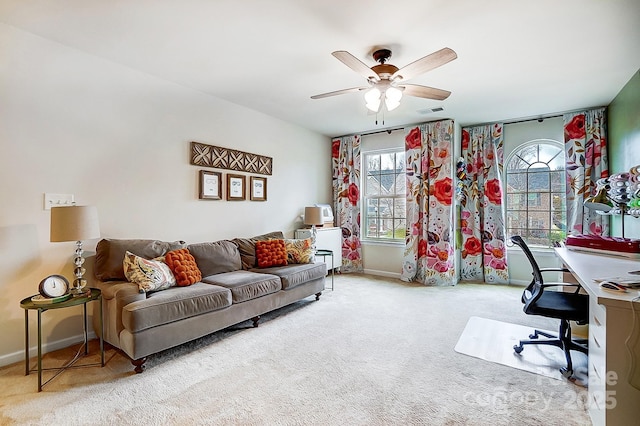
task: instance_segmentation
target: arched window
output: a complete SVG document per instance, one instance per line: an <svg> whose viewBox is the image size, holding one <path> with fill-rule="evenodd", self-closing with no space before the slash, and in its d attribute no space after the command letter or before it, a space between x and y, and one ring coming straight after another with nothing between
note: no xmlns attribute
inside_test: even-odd
<svg viewBox="0 0 640 426"><path fill-rule="evenodd" d="M510 155L506 163L505 183L506 193L506 225L508 237L515 235L521 235L529 245L550 247L566 238L566 221L565 188L566 184L564 151L562 143L551 140L534 140L519 147Z"/></svg>

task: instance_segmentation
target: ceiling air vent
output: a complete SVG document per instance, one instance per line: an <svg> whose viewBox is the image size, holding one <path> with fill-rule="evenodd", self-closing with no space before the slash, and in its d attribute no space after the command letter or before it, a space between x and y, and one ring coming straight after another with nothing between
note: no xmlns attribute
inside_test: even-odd
<svg viewBox="0 0 640 426"><path fill-rule="evenodd" d="M416 111L420 114L427 114L439 112L443 111L445 109L442 107L437 107L433 108L429 108L418 110Z"/></svg>

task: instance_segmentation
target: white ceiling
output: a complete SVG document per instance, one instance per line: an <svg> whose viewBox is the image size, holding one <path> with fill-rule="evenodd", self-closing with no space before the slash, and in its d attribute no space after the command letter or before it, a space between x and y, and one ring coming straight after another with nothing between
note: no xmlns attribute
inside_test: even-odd
<svg viewBox="0 0 640 426"><path fill-rule="evenodd" d="M640 67L640 0L547 0L525 1L501 0L393 0L0 0L0 21L21 29L129 67L207 93L332 137L451 117L462 125L526 118L609 104ZM369 66L376 65L370 55L375 46L390 47L393 53L390 63L401 67L445 46L457 51L458 59L408 82L450 90L453 94L443 102L405 96L399 108L383 116L368 115L360 92L315 100L310 95L364 85L365 79L330 55L333 50L347 50ZM444 112L427 114L420 111L443 106Z"/></svg>

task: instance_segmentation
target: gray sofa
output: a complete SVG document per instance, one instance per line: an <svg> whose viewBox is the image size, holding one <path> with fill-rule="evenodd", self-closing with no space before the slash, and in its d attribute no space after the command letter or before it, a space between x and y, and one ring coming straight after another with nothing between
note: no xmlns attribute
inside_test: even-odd
<svg viewBox="0 0 640 426"><path fill-rule="evenodd" d="M283 237L281 231L246 239L238 239L187 245L184 241L169 242L154 240L126 240L104 239L97 244L94 266L95 282L94 286L101 289L104 325L104 340L130 357L137 373L144 371L147 356L251 319L256 328L261 315L313 295L318 300L324 288L327 269L324 263L291 264L263 269L256 268L255 241ZM141 293L137 284L126 281L122 263L126 250L148 260L164 255L168 252L186 247L193 256L202 275L201 281L185 287L173 287L157 292ZM94 330L100 335L99 319L94 315Z"/></svg>

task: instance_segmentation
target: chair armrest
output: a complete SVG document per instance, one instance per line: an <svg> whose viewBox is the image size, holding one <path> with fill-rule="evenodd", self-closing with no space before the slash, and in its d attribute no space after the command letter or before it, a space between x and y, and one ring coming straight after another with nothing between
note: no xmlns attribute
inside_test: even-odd
<svg viewBox="0 0 640 426"><path fill-rule="evenodd" d="M540 268L540 272L569 272L571 271L566 268Z"/></svg>
<svg viewBox="0 0 640 426"><path fill-rule="evenodd" d="M576 283L546 283L542 285L543 288L552 287L561 287L559 286L566 287L576 287L576 289L574 293L578 293L582 287L580 284Z"/></svg>

